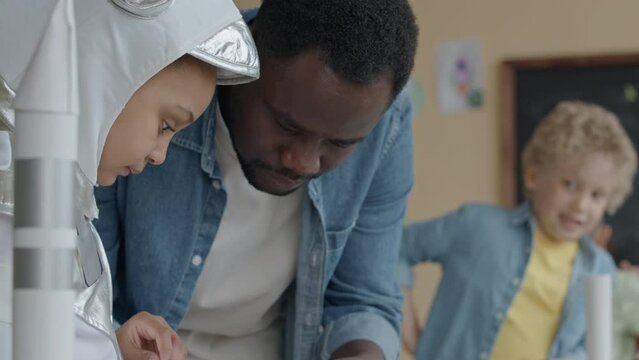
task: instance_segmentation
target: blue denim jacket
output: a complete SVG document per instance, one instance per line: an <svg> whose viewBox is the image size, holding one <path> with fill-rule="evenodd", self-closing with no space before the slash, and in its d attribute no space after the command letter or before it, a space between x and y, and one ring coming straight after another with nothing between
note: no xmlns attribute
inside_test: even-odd
<svg viewBox="0 0 639 360"><path fill-rule="evenodd" d="M399 324L401 317L402 297L394 276L397 264L406 199L412 185L412 109L409 96L401 92L371 132L339 167L309 182L302 210L302 232L299 246L296 279L285 296L284 307L286 319L284 349L286 359L325 359L340 346L351 340L366 339L378 344L383 350L387 359L397 359L399 351ZM114 186L97 188L95 193L100 212L96 225L106 249L114 280L114 317L120 323L142 310L163 316L172 327L177 328L185 315L197 281L218 229L227 200L220 168L215 158L216 98L203 115L192 125L175 135L162 166L147 166L142 174L118 179Z"/></svg>
<svg viewBox="0 0 639 360"><path fill-rule="evenodd" d="M467 205L454 212L434 220L409 225L404 229L398 273L400 284L404 287L412 287L413 279L411 269L417 263L428 261L440 263L443 271L442 278L416 351L416 359L488 359L503 321L524 277L529 259L533 239L534 221L528 202L512 210L506 210L487 205ZM585 349L585 298L584 275L591 273L614 275L615 265L610 255L587 238L580 239L580 247L575 262L561 317L560 326L547 357L577 360L586 358Z"/></svg>

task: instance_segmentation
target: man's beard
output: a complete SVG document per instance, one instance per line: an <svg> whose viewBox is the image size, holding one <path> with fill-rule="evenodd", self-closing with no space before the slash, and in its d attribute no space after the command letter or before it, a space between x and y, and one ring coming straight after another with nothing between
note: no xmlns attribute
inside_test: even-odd
<svg viewBox="0 0 639 360"><path fill-rule="evenodd" d="M236 145L235 138L235 128L227 120L234 118L240 114L230 114L222 114L231 138L231 143L245 177L251 186L262 192L277 196L285 196L293 192L312 179L321 175L321 172L309 175L300 175L286 168L276 168L258 159L247 161L241 154ZM274 172L293 180L304 180L299 185L285 191L280 191L276 192L270 191L259 184L259 180L258 169Z"/></svg>
<svg viewBox="0 0 639 360"><path fill-rule="evenodd" d="M266 163L259 160L246 161L238 154L238 158L244 174L249 184L258 190L264 192L277 196L285 196L293 192L312 179L322 175L318 173L310 175L299 175L286 168L277 169ZM266 170L272 172L277 173L292 180L297 181L302 180L300 184L288 190L275 192L265 188L259 184L258 169Z"/></svg>

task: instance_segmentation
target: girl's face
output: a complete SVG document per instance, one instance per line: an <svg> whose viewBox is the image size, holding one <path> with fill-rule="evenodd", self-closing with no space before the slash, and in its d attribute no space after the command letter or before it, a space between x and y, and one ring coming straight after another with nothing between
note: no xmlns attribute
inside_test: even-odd
<svg viewBox="0 0 639 360"><path fill-rule="evenodd" d="M115 121L108 134L98 168L97 183L106 187L114 183L118 175L125 176L142 172L147 163L158 165L164 162L169 143L174 134L189 125L202 114L209 104L214 94L216 82L216 68L190 56L184 56L183 58L163 69L139 88L133 95Z"/></svg>

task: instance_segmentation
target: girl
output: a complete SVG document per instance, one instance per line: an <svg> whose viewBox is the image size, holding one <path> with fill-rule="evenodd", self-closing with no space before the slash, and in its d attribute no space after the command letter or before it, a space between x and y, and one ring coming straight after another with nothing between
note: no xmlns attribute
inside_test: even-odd
<svg viewBox="0 0 639 360"><path fill-rule="evenodd" d="M141 312L114 331L111 319L112 295L110 271L102 244L91 222L98 215L93 194L94 185L111 185L117 177L141 172L147 164L158 165L163 162L169 142L175 133L187 126L203 113L213 96L216 84L234 84L252 80L259 76L259 65L252 38L237 9L230 0L151 1L142 3L125 0L83 0L75 3L80 103L79 128L79 157L76 175L77 184L76 223L78 234L78 248L76 282L78 293L74 307L77 316L75 359L185 359L186 351L175 334L162 318ZM0 74L0 79L12 78L5 74Z"/></svg>

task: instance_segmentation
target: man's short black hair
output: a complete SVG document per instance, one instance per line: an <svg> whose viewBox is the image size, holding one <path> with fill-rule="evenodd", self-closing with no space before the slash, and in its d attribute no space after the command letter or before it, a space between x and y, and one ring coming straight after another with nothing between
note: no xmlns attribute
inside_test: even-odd
<svg viewBox="0 0 639 360"><path fill-rule="evenodd" d="M414 64L418 30L414 15L407 0L264 0L253 24L253 33L260 57L264 59L290 59L307 50L318 49L326 64L339 76L345 80L360 84L371 84L387 77L393 80L392 98L396 96L406 83Z"/></svg>

